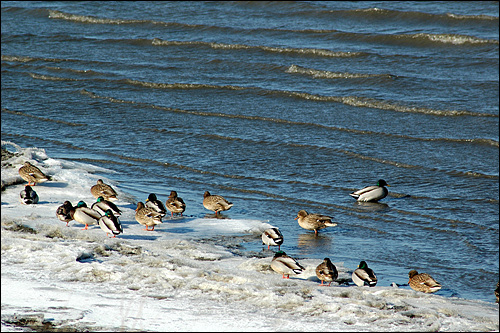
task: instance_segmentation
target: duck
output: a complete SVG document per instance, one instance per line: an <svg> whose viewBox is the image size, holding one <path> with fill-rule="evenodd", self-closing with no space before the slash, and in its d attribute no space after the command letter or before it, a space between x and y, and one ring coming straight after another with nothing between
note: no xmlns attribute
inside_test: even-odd
<svg viewBox="0 0 500 333"><path fill-rule="evenodd" d="M69 222L73 220L73 219L70 212L73 208L73 207L70 201L65 201L62 205L58 207L56 211L56 215L58 218L60 220L67 223L66 226L69 227Z"/></svg>
<svg viewBox="0 0 500 333"><path fill-rule="evenodd" d="M262 234L261 238L264 245L268 245L268 251L270 247L271 246L278 246L278 247L280 251L280 247L284 240L282 233L280 232L278 228L274 227L273 228L269 228L265 230Z"/></svg>
<svg viewBox="0 0 500 333"><path fill-rule="evenodd" d="M145 206L153 209L160 214L162 218L166 215L166 211L165 207L161 201L157 199L156 194L154 193L150 193L147 199L146 198Z"/></svg>
<svg viewBox="0 0 500 333"><path fill-rule="evenodd" d="M36 192L28 185L26 185L24 190L21 191L20 194L21 203L26 204L37 204L39 200L39 198Z"/></svg>
<svg viewBox="0 0 500 333"><path fill-rule="evenodd" d="M98 224L105 233L106 231L106 235L107 237L109 233L113 233L113 238L115 238L117 234L123 233L123 229L121 224L117 216L114 215L111 209L107 209L109 210L106 210L104 215L100 217L99 221L98 219Z"/></svg>
<svg viewBox="0 0 500 333"><path fill-rule="evenodd" d="M90 190L91 193L96 199L101 196L106 200L111 201L116 201L117 199L117 194L115 190L109 185L104 183L102 179L98 179L97 184L92 186Z"/></svg>
<svg viewBox="0 0 500 333"><path fill-rule="evenodd" d="M316 235L318 234L318 230L328 227L332 227L337 225L337 223L333 222L331 217L324 215L316 214L312 213L310 214L304 210L300 210L297 215L296 220L298 219L298 224L303 228L309 230L314 230Z"/></svg>
<svg viewBox="0 0 500 333"><path fill-rule="evenodd" d="M331 262L329 258L324 258L323 262L319 264L316 268L316 275L321 281L321 286L326 286L326 282L329 282L328 286L330 286L332 281L335 281L338 277L338 272L335 265ZM325 281L325 284L323 284L323 281Z"/></svg>
<svg viewBox="0 0 500 333"><path fill-rule="evenodd" d="M351 196L355 198L360 202L377 202L384 198L388 195L388 190L385 186L391 187L384 179L379 179L376 186L368 186L354 192L350 193Z"/></svg>
<svg viewBox="0 0 500 333"><path fill-rule="evenodd" d="M50 176L45 175L39 168L33 165L28 161L25 161L23 166L20 167L18 171L21 177L26 181L28 181L28 185L32 186L32 181L34 187L37 183L41 183L46 181L51 180Z"/></svg>
<svg viewBox="0 0 500 333"><path fill-rule="evenodd" d="M162 223L162 219L161 215L152 208L145 206L143 202L139 202L138 201L135 216L136 221L139 223L146 226L145 230L150 231L154 231L155 225ZM151 225L153 229L149 230L149 228Z"/></svg>
<svg viewBox="0 0 500 333"><path fill-rule="evenodd" d="M357 268L352 274L352 281L358 286L362 286L367 285L371 287L374 287L377 283L377 278L373 270L369 268L366 262L365 261L361 261Z"/></svg>
<svg viewBox="0 0 500 333"><path fill-rule="evenodd" d="M112 201L106 200L105 200L103 196L99 196L96 202L92 204L91 208L97 211L102 215L100 216L104 216L107 210L111 210L114 216L119 216L121 215L121 211Z"/></svg>
<svg viewBox="0 0 500 333"><path fill-rule="evenodd" d="M77 207L73 207L70 211L71 218L77 222L81 224L85 224L85 228L81 230L88 230L88 225L94 225L98 224L98 220L100 219L101 215L95 210L87 207L86 203L83 201L78 201Z"/></svg>
<svg viewBox="0 0 500 333"><path fill-rule="evenodd" d="M183 212L185 211L186 205L183 200L182 198L178 197L178 195L176 191L171 191L171 192L166 202L166 208L171 212L171 216L173 216L173 214L179 214L182 216Z"/></svg>
<svg viewBox="0 0 500 333"><path fill-rule="evenodd" d="M306 269L301 265L293 258L289 256L283 251L279 250L280 251L276 252L271 262L271 268L276 272L283 274L283 279L289 279L290 274L300 274Z"/></svg>
<svg viewBox="0 0 500 333"><path fill-rule="evenodd" d="M203 204L203 205L206 209L214 211L216 215L220 212L223 211L229 210L233 205L234 204L230 202L226 200L226 199L219 195L211 195L209 191L205 191L204 195Z"/></svg>
<svg viewBox="0 0 500 333"><path fill-rule="evenodd" d="M442 286L433 278L429 274L425 273L419 273L415 270L410 270L408 274L409 276L409 282L408 282L410 286L413 290L422 292L427 293L432 293L440 290Z"/></svg>

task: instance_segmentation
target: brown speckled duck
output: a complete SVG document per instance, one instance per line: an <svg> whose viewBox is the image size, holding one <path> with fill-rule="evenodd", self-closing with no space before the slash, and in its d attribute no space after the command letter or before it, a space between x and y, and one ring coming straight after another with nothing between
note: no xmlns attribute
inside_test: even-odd
<svg viewBox="0 0 500 333"><path fill-rule="evenodd" d="M155 225L162 223L162 216L152 208L146 207L143 202L138 202L137 205L135 216L136 221L141 224L145 226L147 231L154 231ZM152 226L151 230L148 228Z"/></svg>
<svg viewBox="0 0 500 333"><path fill-rule="evenodd" d="M185 211L186 205L183 200L182 198L178 197L178 195L176 191L171 191L171 192L166 202L166 207L171 213L171 217L175 214L179 214L182 216L183 212Z"/></svg>
<svg viewBox="0 0 500 333"><path fill-rule="evenodd" d="M65 201L62 205L58 207L56 211L56 215L58 218L60 220L67 223L66 226L70 227L69 226L69 222L73 220L73 218L71 215L71 211L73 207L70 201Z"/></svg>
<svg viewBox="0 0 500 333"><path fill-rule="evenodd" d="M329 258L324 258L323 262L317 266L316 271L316 275L321 281L321 286L326 286L326 282L329 282L328 286L330 286L332 281L335 281L338 277L338 272L335 265L331 262ZM323 281L325 281L325 284L323 284Z"/></svg>
<svg viewBox="0 0 500 333"><path fill-rule="evenodd" d="M90 191L93 196L97 199L102 196L105 200L113 201L117 200L117 194L115 190L109 185L104 183L102 179L98 179L97 184L91 187Z"/></svg>
<svg viewBox="0 0 500 333"><path fill-rule="evenodd" d="M419 273L415 270L411 270L408 275L409 275L409 282L408 282L410 286L413 290L422 292L427 293L432 293L437 291L441 289L441 285L427 273Z"/></svg>
<svg viewBox="0 0 500 333"><path fill-rule="evenodd" d="M46 175L37 167L33 165L28 161L25 161L24 165L19 168L19 173L22 178L30 184L27 185L31 185L35 186L37 182L38 183L41 183L51 179L50 178L50 177Z"/></svg>
<svg viewBox="0 0 500 333"><path fill-rule="evenodd" d="M214 211L217 215L219 212L229 210L233 205L234 204L230 202L226 200L226 199L219 195L211 195L209 191L205 191L204 195L203 204L203 205L206 209Z"/></svg>
<svg viewBox="0 0 500 333"><path fill-rule="evenodd" d="M310 214L304 210L300 210L297 215L298 216L294 219L298 219L298 224L303 228L309 230L314 230L316 235L318 234L318 230L328 227L336 226L338 223L333 222L331 217L324 215L316 214L312 213Z"/></svg>

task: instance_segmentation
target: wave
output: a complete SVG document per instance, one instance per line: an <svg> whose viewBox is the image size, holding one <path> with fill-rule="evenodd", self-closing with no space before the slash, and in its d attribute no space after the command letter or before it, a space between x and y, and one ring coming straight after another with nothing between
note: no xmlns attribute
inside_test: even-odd
<svg viewBox="0 0 500 333"><path fill-rule="evenodd" d="M2 53L1 58L2 61L13 62L22 62L22 63L39 61L54 62L59 62L74 61L76 60L66 59L49 58L37 57L21 56L3 55Z"/></svg>
<svg viewBox="0 0 500 333"><path fill-rule="evenodd" d="M333 51L325 49L296 48L261 46L256 46L241 44L232 44L197 41L174 41L162 40L158 38L154 38L151 42L152 45L159 46L203 46L215 49L231 49L235 50L242 49L252 49L275 53L290 53L294 54L319 56L330 57L355 57L367 54L362 52L349 52ZM53 10L49 10L49 18L56 19L61 19L83 23L102 24L138 24L143 23L154 24L158 24L166 26L180 26L193 28L207 27L200 25L192 25L167 22L162 22L147 20L130 20L116 19L100 18L89 16L71 14Z"/></svg>
<svg viewBox="0 0 500 333"><path fill-rule="evenodd" d="M427 33L392 35L379 35L375 36L363 34L351 33L347 33L336 30L324 29L306 29L302 30L294 29L281 29L263 28L251 29L233 28L217 26L210 26L198 24L190 24L174 22L157 21L144 19L113 19L67 13L56 10L49 10L48 18L53 19L59 19L81 23L94 24L110 24L115 25L132 24L147 24L158 25L168 27L177 27L195 29L210 29L231 30L235 33L261 33L265 31L274 32L317 33L332 35L338 33L339 36L346 35L353 37L357 36L368 40L372 39L388 41L427 41L459 45L462 44L481 44L488 43L499 44L499 40L486 39L470 36L454 34L433 34ZM480 15L430 14L418 12L402 12L394 10L390 10L374 8L356 10L346 11L328 11L329 15L333 14L356 16L361 15L366 16L403 19L407 18L413 20L417 18L425 20L460 20L461 22L469 20L484 20L491 21L498 20L498 18L485 15ZM188 44L207 45L216 49L226 48L235 49L240 49L259 48L265 51L276 52L289 52L333 57L359 55L359 53L343 52L333 52L328 50L304 49L297 49L273 47L201 42L186 42L162 41L155 39L152 45L184 45Z"/></svg>
<svg viewBox="0 0 500 333"><path fill-rule="evenodd" d="M329 57L356 57L366 55L368 54L364 52L351 52L333 51L325 49L305 48L270 47L269 46L238 44L230 44L209 42L197 41L175 41L163 40L158 38L154 38L151 43L156 46L191 46L193 45L209 47L215 49L252 49L275 53L288 53L302 55L307 55Z"/></svg>
<svg viewBox="0 0 500 333"><path fill-rule="evenodd" d="M477 24L478 21L483 21L487 23L498 24L499 18L498 16L494 16L481 14L477 15L463 15L451 13L438 14L415 11L403 11L373 7L369 8L348 10L336 10L308 11L314 15L331 17L333 16L354 18L363 20L372 19L406 21L413 21L417 20L423 22L430 22L433 24L449 24L466 23ZM295 13L295 15L299 15L304 13Z"/></svg>
<svg viewBox="0 0 500 333"><path fill-rule="evenodd" d="M215 89L238 90L249 90L258 91L265 95L278 95L315 101L340 103L351 106L358 107L362 107L406 113L419 113L428 115L443 116L466 116L489 117L498 117L498 115L486 113L481 113L464 110L442 110L424 107L402 105L398 103L394 102L359 96L329 96L292 91L278 90L272 90L256 87L246 87L231 85L222 85L179 83L159 83L127 79L119 79L114 82L117 82L158 89ZM290 73L297 73L311 75L314 77L333 78L339 77L348 78L353 78L382 77L392 78L397 77L391 74L365 74L337 73L306 68L295 65L291 65L285 72ZM68 78L32 73L28 73L32 78L36 79L52 81L78 81L83 79ZM14 56L2 56L2 60L26 62L46 59ZM81 73L98 75L105 74L100 72L66 69L61 69L57 67L45 67L50 70L61 70L79 74ZM56 62L64 60L58 59L50 59ZM112 81L107 79L102 80Z"/></svg>
<svg viewBox="0 0 500 333"><path fill-rule="evenodd" d="M461 45L462 44L499 44L499 40L489 39L485 39L472 36L456 34L439 34L421 33L416 34L410 34L394 35L391 37L397 40L408 41L426 42L428 41L449 44Z"/></svg>
<svg viewBox="0 0 500 333"><path fill-rule="evenodd" d="M309 75L315 78L335 79L340 78L345 79L368 78L376 77L387 78L394 78L398 76L390 74L373 74L359 73L337 72L333 72L325 70L319 70L308 68L303 67L296 65L291 65L286 71L286 73L299 74Z"/></svg>
<svg viewBox="0 0 500 333"><path fill-rule="evenodd" d="M80 93L96 99L104 99L113 102L118 103L137 104L156 109L161 109L165 111L172 112L184 113L202 116L233 118L271 122L278 123L284 123L292 125L305 126L312 126L330 130L366 135L375 135L413 140L418 141L438 141L454 143L473 144L484 145L499 146L499 142L491 139L465 139L443 138L426 138L414 137L407 135L394 134L383 132L378 132L345 128L305 122L300 122L283 119L258 116L237 115L221 113L222 112L215 113L203 111L185 110L160 106L139 102L123 100L107 96L102 96L86 90L82 89Z"/></svg>
<svg viewBox="0 0 500 333"><path fill-rule="evenodd" d="M334 102L357 107L363 107L407 113L420 113L429 115L444 116L467 116L490 117L498 117L498 115L474 112L463 110L438 110L430 108L420 107L411 107L376 99L356 96L326 96L299 92L279 90L271 90L253 87L242 87L231 85L222 86L202 84L194 84L176 83L172 84L160 83L154 83L135 80L126 80L126 82L147 87L167 89L187 89L214 88L236 90L259 90L264 94L275 95L279 95L308 100L327 102Z"/></svg>
<svg viewBox="0 0 500 333"><path fill-rule="evenodd" d="M36 119L40 121L44 121L53 122L65 125L72 126L86 126L86 124L77 123L69 122L61 120L42 117L41 117L29 114L19 111L14 111L4 108L2 108L2 114L3 112L20 116L28 117Z"/></svg>
<svg viewBox="0 0 500 333"><path fill-rule="evenodd" d="M48 15L49 19L57 19L76 22L82 23L95 24L102 24L121 25L128 24L132 25L137 24L145 24L160 25L168 27L180 27L201 28L205 28L205 25L193 24L189 24L173 22L169 22L159 21L144 19L119 19L101 18L94 16L82 15L67 13L62 11L56 10L48 10Z"/></svg>
<svg viewBox="0 0 500 333"><path fill-rule="evenodd" d="M222 85L200 84L178 83L171 83L173 84L165 83L158 83L141 81L129 79L125 79L124 82L134 85L157 89L216 89L239 90L244 90L249 88L230 85Z"/></svg>

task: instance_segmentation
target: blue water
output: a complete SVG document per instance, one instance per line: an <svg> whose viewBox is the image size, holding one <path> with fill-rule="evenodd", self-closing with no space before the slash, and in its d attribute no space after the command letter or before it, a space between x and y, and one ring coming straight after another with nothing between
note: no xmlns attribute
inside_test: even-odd
<svg viewBox="0 0 500 333"><path fill-rule="evenodd" d="M67 2L4 1L2 7L2 139L46 149L48 156L99 165L117 172L103 174L140 202L152 191L164 202L171 190L176 190L187 204L186 215L202 217L209 213L201 204L204 191L225 196L235 207L222 214L228 218L261 219L279 227L285 236L284 250L298 258L330 258L354 269L363 259L376 271L381 285L406 284L409 269L427 272L444 285L439 294L493 302L499 269L499 162L499 3L495 2ZM389 196L379 204L359 205L348 194L382 179L390 183ZM315 233L300 228L294 219L300 209L332 216L339 226ZM241 240L248 253L263 250L259 240Z"/></svg>

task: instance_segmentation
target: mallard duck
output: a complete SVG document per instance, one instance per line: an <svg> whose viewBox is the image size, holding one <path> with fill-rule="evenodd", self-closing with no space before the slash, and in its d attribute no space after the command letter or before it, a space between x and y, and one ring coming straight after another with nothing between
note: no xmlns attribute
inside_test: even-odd
<svg viewBox="0 0 500 333"><path fill-rule="evenodd" d="M283 251L279 250L281 251L276 252L271 262L271 268L275 271L279 273L283 274L283 278L287 278L288 280L290 274L300 274L305 268L299 264L296 260L289 256Z"/></svg>
<svg viewBox="0 0 500 333"><path fill-rule="evenodd" d="M152 231L153 231L155 226L155 225L163 223L162 222L162 218L160 214L158 213L153 209L149 207L145 207L144 203L138 201L135 216L137 222L147 227L143 230ZM149 228L151 225L153 229L149 230Z"/></svg>
<svg viewBox="0 0 500 333"><path fill-rule="evenodd" d="M100 219L101 215L95 210L87 207L86 203L83 201L78 201L77 207L73 207L70 211L71 218L77 222L81 224L85 224L85 228L81 230L87 230L89 225L93 225L98 224L98 220Z"/></svg>
<svg viewBox="0 0 500 333"><path fill-rule="evenodd" d="M45 175L39 168L33 165L29 162L25 161L24 165L20 167L19 172L20 175L24 180L29 182L28 186L29 184L30 186L33 181L33 185L34 187L37 183L41 183L50 180L50 176Z"/></svg>
<svg viewBox="0 0 500 333"><path fill-rule="evenodd" d="M98 221L98 223L102 230L106 232L106 236L110 233L114 234L112 235L114 239L118 234L123 233L123 229L121 224L119 220L113 213L111 209L108 209L103 216L102 215Z"/></svg>
<svg viewBox="0 0 500 333"><path fill-rule="evenodd" d="M154 193L150 193L145 203L145 207L148 207L153 209L158 213L160 214L162 218L166 215L166 211L165 207L161 201L157 199L156 195Z"/></svg>
<svg viewBox="0 0 500 333"><path fill-rule="evenodd" d="M177 192L172 190L166 202L166 207L170 212L171 210L171 216L173 216L173 214L180 214L182 217L182 213L185 211L186 205L182 198L178 197Z"/></svg>
<svg viewBox="0 0 500 333"><path fill-rule="evenodd" d="M338 276L338 272L335 265L331 262L329 258L324 258L323 262L316 267L316 275L321 281L321 286L325 285L326 287L326 282L329 282L328 286L330 286L332 281L336 280ZM325 284L323 284L323 281L325 281Z"/></svg>
<svg viewBox="0 0 500 333"><path fill-rule="evenodd" d="M37 204L39 200L39 198L36 192L28 185L26 185L24 190L21 191L20 194L21 203L26 204Z"/></svg>
<svg viewBox="0 0 500 333"><path fill-rule="evenodd" d="M90 191L91 193L96 199L101 196L106 200L115 201L117 200L117 194L115 190L109 185L104 183L102 179L98 179L97 184L91 187Z"/></svg>
<svg viewBox="0 0 500 333"><path fill-rule="evenodd" d="M377 283L377 278L373 270L369 268L366 262L365 261L361 261L357 268L352 274L352 281L358 286L362 286L367 285L371 287L374 287Z"/></svg>
<svg viewBox="0 0 500 333"><path fill-rule="evenodd" d="M268 245L268 249L269 251L270 246L278 246L280 251L280 247L284 240L283 236L279 230L278 228L274 227L273 228L269 228L264 231L261 236L263 244Z"/></svg>
<svg viewBox="0 0 500 333"><path fill-rule="evenodd" d="M441 289L441 285L428 274L426 273L419 273L415 270L412 270L408 273L409 277L409 284L412 289L416 291L420 291L426 293L432 293L437 291Z"/></svg>
<svg viewBox="0 0 500 333"><path fill-rule="evenodd" d="M384 181L386 180L380 179L376 186L369 186L351 193L349 194L353 197L357 199L357 201L364 202L376 202L384 198L388 195L388 189L383 186L391 186Z"/></svg>
<svg viewBox="0 0 500 333"><path fill-rule="evenodd" d="M71 211L73 207L70 201L65 201L62 205L58 207L56 211L56 215L59 219L60 220L67 223L67 227L69 227L69 222L73 220L72 216L71 215Z"/></svg>
<svg viewBox="0 0 500 333"><path fill-rule="evenodd" d="M100 216L104 216L107 210L111 210L114 216L120 216L121 214L121 210L112 202L104 199L104 197L100 196L94 204L92 204L91 208L97 211L102 215Z"/></svg>
<svg viewBox="0 0 500 333"><path fill-rule="evenodd" d="M223 211L229 210L233 205L234 204L230 202L226 200L226 199L219 195L211 195L209 191L205 191L204 195L203 204L203 205L206 209L214 211L216 215L220 212Z"/></svg>
<svg viewBox="0 0 500 333"><path fill-rule="evenodd" d="M337 223L330 221L333 219L330 217L325 215L315 214L311 213L311 215L304 210L300 210L297 215L296 220L298 219L298 224L303 228L309 230L314 230L316 235L318 234L318 230L328 227L332 227L337 225Z"/></svg>

